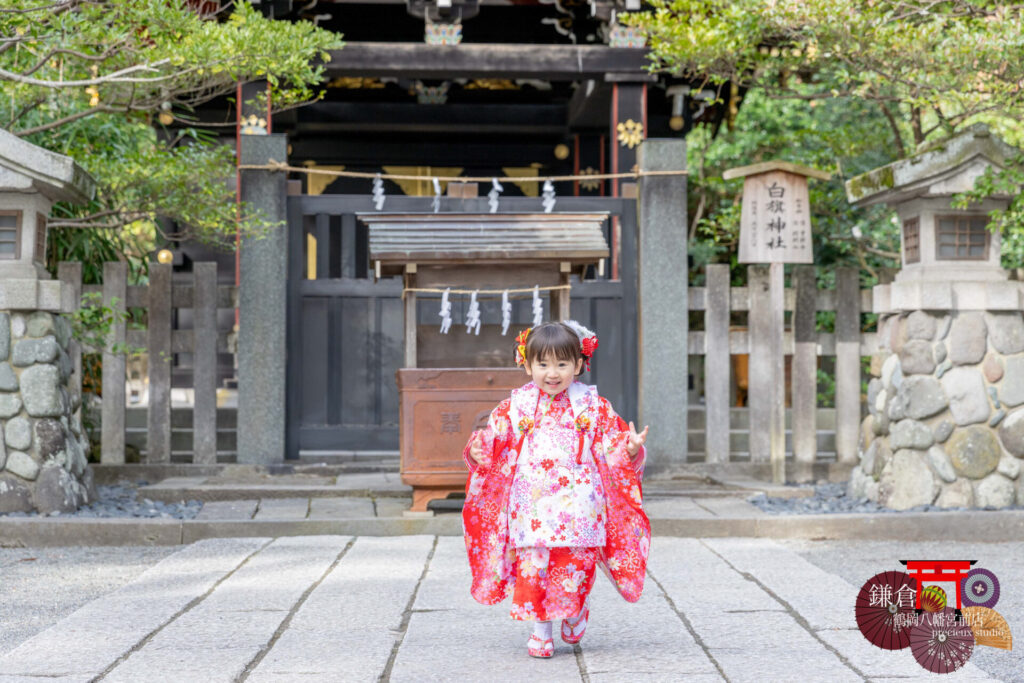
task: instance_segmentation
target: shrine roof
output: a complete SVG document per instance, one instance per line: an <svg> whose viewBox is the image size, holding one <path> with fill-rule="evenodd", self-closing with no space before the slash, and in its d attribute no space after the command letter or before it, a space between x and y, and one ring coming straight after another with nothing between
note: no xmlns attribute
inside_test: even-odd
<svg viewBox="0 0 1024 683"><path fill-rule="evenodd" d="M414 263L459 263L516 261L570 261L573 265L595 263L610 254L604 235L604 225L609 217L604 213L553 213L544 214L359 214L358 219L369 226L369 259L387 265Z"/></svg>
<svg viewBox="0 0 1024 683"><path fill-rule="evenodd" d="M865 206L878 203L897 203L920 197L946 197L972 190L976 179L990 167L1003 168L1020 152L993 134L985 124L977 124L952 137L913 156L893 162L852 178L845 184L848 200L856 206Z"/></svg>

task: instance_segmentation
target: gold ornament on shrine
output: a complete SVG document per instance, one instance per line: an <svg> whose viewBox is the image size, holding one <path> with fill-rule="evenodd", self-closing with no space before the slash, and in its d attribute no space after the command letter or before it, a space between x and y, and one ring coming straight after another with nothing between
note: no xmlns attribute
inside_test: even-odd
<svg viewBox="0 0 1024 683"><path fill-rule="evenodd" d="M823 171L783 161L772 161L728 170L723 175L723 179L744 178L738 261L742 263L814 263L810 210L807 183L807 177L828 180L832 175Z"/></svg>
<svg viewBox="0 0 1024 683"><path fill-rule="evenodd" d="M618 124L616 129L618 134L618 139L621 145L632 149L642 142L644 133L643 128L643 124L630 119Z"/></svg>
<svg viewBox="0 0 1024 683"><path fill-rule="evenodd" d="M268 135L266 118L261 118L254 115L250 115L243 119L240 131L242 135Z"/></svg>
<svg viewBox="0 0 1024 683"><path fill-rule="evenodd" d="M585 190L590 191L595 191L599 189L601 181L598 179L585 179L579 181L580 187ZM597 175L599 174L598 170L588 166L580 172L580 175L588 176L593 175Z"/></svg>

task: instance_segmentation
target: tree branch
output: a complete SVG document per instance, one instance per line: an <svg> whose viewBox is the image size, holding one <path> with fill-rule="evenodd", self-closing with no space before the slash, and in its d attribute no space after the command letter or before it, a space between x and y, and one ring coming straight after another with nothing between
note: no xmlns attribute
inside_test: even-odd
<svg viewBox="0 0 1024 683"><path fill-rule="evenodd" d="M34 127L11 132L16 136L23 137L39 132L50 130L80 119L102 112L107 112L120 111L104 105L98 105L98 106L83 110L71 115Z"/></svg>
<svg viewBox="0 0 1024 683"><path fill-rule="evenodd" d="M9 129L23 116L28 112L44 102L47 99L44 97L38 97L26 105L9 119L3 128Z"/></svg>
<svg viewBox="0 0 1024 683"><path fill-rule="evenodd" d="M101 55L90 55L74 50L63 48L54 48L48 53L37 61L36 65L21 74L23 76L29 76L41 68L54 56L58 54L65 54L73 56L86 61L103 61L109 58L124 42L109 46Z"/></svg>
<svg viewBox="0 0 1024 683"><path fill-rule="evenodd" d="M906 155L906 149L902 139L901 131L899 129L898 123L891 111L883 101L876 101L888 121L893 134L893 138L899 152L899 158L904 158Z"/></svg>
<svg viewBox="0 0 1024 683"><path fill-rule="evenodd" d="M90 79L70 81L54 81L35 79L0 68L0 78L17 82L28 85L56 88L89 86L110 83L156 83L179 77L196 70L197 66L173 74L152 78L126 78L131 73L159 71L158 67L169 63L170 59L166 58L150 64L145 64L125 68L105 76Z"/></svg>

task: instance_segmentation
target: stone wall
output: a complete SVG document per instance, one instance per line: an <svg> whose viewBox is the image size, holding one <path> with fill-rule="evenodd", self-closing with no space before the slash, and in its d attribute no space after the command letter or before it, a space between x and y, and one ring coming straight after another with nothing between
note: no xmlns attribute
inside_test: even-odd
<svg viewBox="0 0 1024 683"><path fill-rule="evenodd" d="M849 495L868 498L890 508L902 509L931 504L943 507L1003 507L1024 503L1021 468L1024 457L1024 318L1020 312L987 313L968 311L944 313L917 311L879 318L879 352L872 359L867 399L869 414L862 422L860 440L860 466L854 468L849 485Z"/></svg>
<svg viewBox="0 0 1024 683"><path fill-rule="evenodd" d="M35 511L46 514L56 511L67 512L95 499L92 473L86 458L88 443L78 416L81 394L67 350L72 336L69 321L59 315L43 311L29 313L0 312L0 422L3 428L3 437L0 441L0 512Z"/></svg>

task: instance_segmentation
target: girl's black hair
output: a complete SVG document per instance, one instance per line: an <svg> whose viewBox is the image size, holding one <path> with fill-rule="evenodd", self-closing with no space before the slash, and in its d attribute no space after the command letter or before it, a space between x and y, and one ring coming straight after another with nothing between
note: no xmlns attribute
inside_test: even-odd
<svg viewBox="0 0 1024 683"><path fill-rule="evenodd" d="M552 353L557 360L567 360L575 362L582 359L582 354L580 340L576 333L568 326L560 322L547 322L533 328L527 338L525 354L527 362L532 364L538 357L542 359Z"/></svg>

